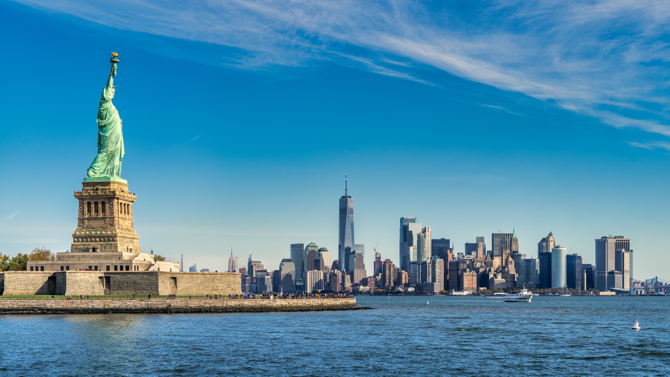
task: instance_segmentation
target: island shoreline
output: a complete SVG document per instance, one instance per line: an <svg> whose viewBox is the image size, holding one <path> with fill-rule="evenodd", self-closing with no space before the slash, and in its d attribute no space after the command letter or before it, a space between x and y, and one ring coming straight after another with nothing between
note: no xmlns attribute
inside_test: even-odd
<svg viewBox="0 0 670 377"><path fill-rule="evenodd" d="M371 308L357 306L355 298L316 298L294 299L215 299L199 298L189 299L185 298L171 299L160 298L152 299L145 298L139 299L75 299L0 299L0 315L6 315L77 314L174 314L197 313L266 313L363 310Z"/></svg>

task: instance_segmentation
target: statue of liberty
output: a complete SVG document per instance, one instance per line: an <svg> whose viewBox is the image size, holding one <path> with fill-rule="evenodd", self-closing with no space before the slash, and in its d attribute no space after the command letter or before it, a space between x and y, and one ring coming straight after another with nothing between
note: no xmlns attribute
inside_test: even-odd
<svg viewBox="0 0 670 377"><path fill-rule="evenodd" d="M111 71L101 97L96 121L98 126L97 151L97 155L88 169L86 181L115 181L126 182L120 178L121 174L122 160L124 156L124 145L122 131L122 121L117 110L112 102L115 94L115 87L113 82L119 61L117 53L112 53L112 57L110 61L112 64Z"/></svg>

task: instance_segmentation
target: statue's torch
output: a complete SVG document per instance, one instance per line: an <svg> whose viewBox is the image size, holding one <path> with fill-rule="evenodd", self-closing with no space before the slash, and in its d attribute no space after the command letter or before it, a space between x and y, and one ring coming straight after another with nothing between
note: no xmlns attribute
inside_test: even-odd
<svg viewBox="0 0 670 377"><path fill-rule="evenodd" d="M112 65L112 76L116 76L116 74L117 64L119 63L118 54L119 53L113 52L112 53L112 57L110 60L110 61Z"/></svg>

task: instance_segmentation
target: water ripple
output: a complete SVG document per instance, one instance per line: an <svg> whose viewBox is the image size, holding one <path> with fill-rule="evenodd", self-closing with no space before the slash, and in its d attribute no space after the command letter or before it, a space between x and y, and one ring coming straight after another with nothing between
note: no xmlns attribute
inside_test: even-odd
<svg viewBox="0 0 670 377"><path fill-rule="evenodd" d="M431 297L427 306L425 297L359 297L359 304L376 308L370 311L265 314L79 315L0 316L0 337L5 341L0 350L0 373L4 375L96 376L240 375L320 376L327 375L365 376L434 375L663 375L670 374L670 338L667 320L670 309L670 300L662 298L618 297L535 297L532 304L511 304L479 297ZM640 321L641 331L632 331L630 327L635 320Z"/></svg>

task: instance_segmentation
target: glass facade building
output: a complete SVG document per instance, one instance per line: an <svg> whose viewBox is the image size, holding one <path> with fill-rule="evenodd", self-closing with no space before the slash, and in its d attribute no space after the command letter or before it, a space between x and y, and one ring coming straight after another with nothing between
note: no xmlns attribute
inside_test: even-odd
<svg viewBox="0 0 670 377"><path fill-rule="evenodd" d="M411 262L417 262L417 247L418 242L417 237L422 231L422 224L416 222L416 217L401 217L400 219L399 256L400 264L399 268L412 274L410 266Z"/></svg>
<svg viewBox="0 0 670 377"><path fill-rule="evenodd" d="M437 255L440 259L447 260L447 255L449 251L451 246L450 239L441 238L439 239L431 239L431 251L433 256Z"/></svg>
<svg viewBox="0 0 670 377"><path fill-rule="evenodd" d="M279 277L278 292L287 293L293 293L296 291L295 282L295 277L296 271L294 262L290 259L283 259L280 264L279 271Z"/></svg>
<svg viewBox="0 0 670 377"><path fill-rule="evenodd" d="M432 256L431 245L431 227L424 227L422 232L418 234L417 239L417 263L420 264L426 262L430 260Z"/></svg>
<svg viewBox="0 0 670 377"><path fill-rule="evenodd" d="M557 246L552 249L552 288L566 288L566 284L567 268L566 263L567 249L561 246Z"/></svg>
<svg viewBox="0 0 670 377"><path fill-rule="evenodd" d="M566 269L567 273L566 282L567 288L574 289L583 290L583 278L582 257L576 254L571 255L567 255L566 260Z"/></svg>
<svg viewBox="0 0 670 377"><path fill-rule="evenodd" d="M339 199L339 226L338 249L338 255L340 271L346 271L353 270L353 266L349 266L350 256L354 251L354 206L353 199L348 195L347 188L347 179L345 173L345 195Z"/></svg>
<svg viewBox="0 0 670 377"><path fill-rule="evenodd" d="M295 270L294 280L296 285L302 285L304 274L304 253L305 247L303 243L290 244L290 252L291 260L293 261Z"/></svg>

